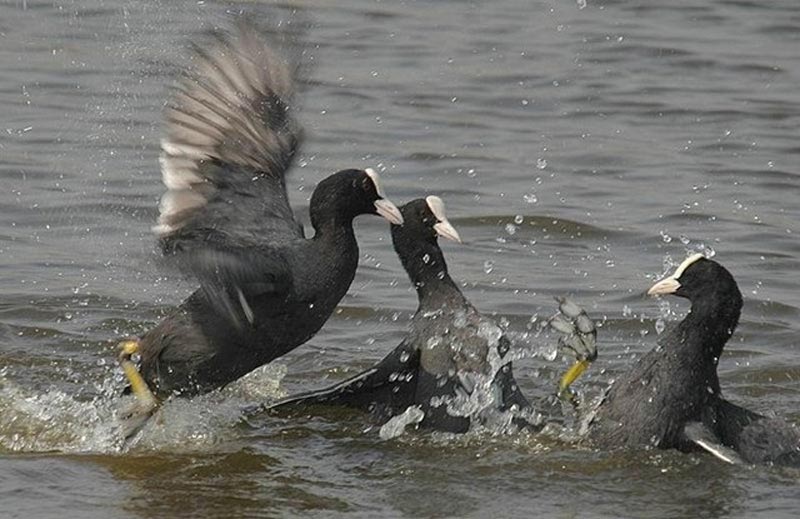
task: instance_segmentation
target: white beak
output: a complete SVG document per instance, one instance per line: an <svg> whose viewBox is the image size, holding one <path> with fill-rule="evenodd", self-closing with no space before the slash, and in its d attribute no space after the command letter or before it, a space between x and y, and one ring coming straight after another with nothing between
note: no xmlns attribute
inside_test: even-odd
<svg viewBox="0 0 800 519"><path fill-rule="evenodd" d="M400 211L390 200L383 198L375 201L374 204L377 214L381 216L392 224L401 225L405 222Z"/></svg>
<svg viewBox="0 0 800 519"><path fill-rule="evenodd" d="M676 292L681 286L680 282L672 276L664 279L660 281L655 284L647 291L647 295L651 296L672 294Z"/></svg>
<svg viewBox="0 0 800 519"><path fill-rule="evenodd" d="M435 224L433 227L437 234L442 237L459 243L463 243L457 231L450 223L448 220L444 220Z"/></svg>
<svg viewBox="0 0 800 519"><path fill-rule="evenodd" d="M437 234L440 236L458 243L462 243L462 241L459 234L449 221L446 216L444 204L440 197L434 195L426 197L426 202L433 215L437 219L437 223L433 227Z"/></svg>

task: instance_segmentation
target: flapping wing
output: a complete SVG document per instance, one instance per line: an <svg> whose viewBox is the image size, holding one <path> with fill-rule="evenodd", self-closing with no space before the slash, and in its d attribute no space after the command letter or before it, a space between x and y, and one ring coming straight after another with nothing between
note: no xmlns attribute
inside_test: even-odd
<svg viewBox="0 0 800 519"><path fill-rule="evenodd" d="M232 33L216 33L209 45L193 47L192 65L179 82L173 97L165 112L166 130L160 159L164 184L168 189L162 198L158 223L153 229L166 253L189 253L206 247L208 235L214 233L217 244L237 245L281 243L302 237L302 229L297 223L289 205L285 184L285 175L300 144L301 131L291 116L290 109L294 91L294 67L281 60L252 26L240 23Z"/></svg>
<svg viewBox="0 0 800 519"><path fill-rule="evenodd" d="M238 329L258 324L258 316L263 317L265 311L279 311L284 298L293 288L293 280L290 269L279 250L268 248L215 245L206 246L190 254L176 254L172 261L183 271L192 272L201 282L201 289L196 295L204 300L206 306L214 309L216 315L224 317Z"/></svg>

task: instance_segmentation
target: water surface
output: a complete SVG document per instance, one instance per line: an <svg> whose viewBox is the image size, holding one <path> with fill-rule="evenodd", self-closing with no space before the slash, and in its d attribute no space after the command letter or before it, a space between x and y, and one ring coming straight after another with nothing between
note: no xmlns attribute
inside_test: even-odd
<svg viewBox="0 0 800 519"><path fill-rule="evenodd" d="M217 394L167 404L163 414L129 449L122 446L114 416L122 377L113 364L115 338L145 331L193 290L192 282L161 270L150 230L162 190L157 160L161 110L188 42L242 7L265 18L274 14L260 3L30 0L0 3L0 318L0 515L7 517L180 517L213 516L554 517L797 517L798 473L774 468L732 468L705 456L666 452L600 453L546 437L478 433L459 438L416 432L385 442L363 417L345 412L316 417L260 416L242 423L240 406L331 383L370 365L399 343L416 302L380 219L364 217L356 222L362 257L359 273L340 309L309 344ZM452 274L479 308L506 320L520 334L552 312L554 295L572 294L601 322L601 356L580 387L591 396L654 343L658 319L674 320L686 313L685 303L645 300L642 291L688 250L712 250L737 278L746 300L741 324L719 366L726 397L751 408L800 420L800 364L796 349L800 320L800 173L800 5L795 0L678 2L560 1L431 2L313 1L291 2L307 19L309 77L299 113L309 137L288 185L296 213L307 222L308 198L318 180L344 167L378 167L396 203L427 194L441 195L466 245L443 244ZM533 335L517 344L529 357L514 365L526 395L545 396L567 362L548 360L553 341Z"/></svg>

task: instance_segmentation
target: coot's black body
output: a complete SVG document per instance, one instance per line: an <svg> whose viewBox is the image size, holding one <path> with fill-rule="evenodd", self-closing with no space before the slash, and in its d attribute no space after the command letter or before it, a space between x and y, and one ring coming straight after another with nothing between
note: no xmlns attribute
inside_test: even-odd
<svg viewBox="0 0 800 519"><path fill-rule="evenodd" d="M466 432L475 420L482 420L495 411L526 411L531 407L513 377L511 361L506 357L511 342L494 321L482 315L465 297L449 275L443 254L437 242L437 235L460 241L455 230L446 219L442 202L437 196L411 201L400 208L406 223L402 226L392 225L392 236L395 249L417 292L419 306L412 319L409 331L402 343L377 365L333 387L292 397L273 405L272 409L311 404L344 405L370 411L380 424L414 406L418 406L424 414L419 426L451 432ZM524 413L515 413L517 425L535 428L539 425L520 417Z"/></svg>
<svg viewBox="0 0 800 519"><path fill-rule="evenodd" d="M652 295L673 294L691 300L691 309L685 319L659 340L657 346L638 361L631 370L619 377L610 388L595 413L590 425L589 436L595 443L605 446L649 446L661 448L676 448L685 451L703 447L728 460L739 457L747 462L796 463L800 458L800 434L796 428L781 420L770 419L729 402L722 397L717 371L717 365L725 344L737 326L742 306L742 296L734 279L728 270L714 261L695 254L682 263L673 275L654 285L648 293Z"/></svg>
<svg viewBox="0 0 800 519"><path fill-rule="evenodd" d="M359 253L351 221L360 214L380 214L394 223L403 222L398 210L383 196L377 172L345 169L320 182L311 197L310 216L315 235L307 240L289 205L284 177L300 144L301 132L290 113L294 87L292 67L274 55L253 27L241 23L233 33L219 33L209 45L195 47L192 71L185 73L166 112L166 135L162 142L161 168L168 191L162 199L159 222L154 229L169 263L200 281L201 287L158 325L137 340L141 374L152 391L161 396L177 393L188 395L216 389L304 343L321 328L354 279Z"/></svg>

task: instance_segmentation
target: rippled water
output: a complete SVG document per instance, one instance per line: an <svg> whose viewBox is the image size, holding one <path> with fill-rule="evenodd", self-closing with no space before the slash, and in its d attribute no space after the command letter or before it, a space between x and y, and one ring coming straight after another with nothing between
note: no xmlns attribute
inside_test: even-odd
<svg viewBox="0 0 800 519"><path fill-rule="evenodd" d="M0 517L386 516L729 517L796 517L800 506L796 472L768 468L734 469L708 457L666 452L611 453L590 451L539 436L480 433L459 437L414 433L383 442L362 416L338 412L318 417L241 417L240 407L339 380L375 362L400 341L416 301L379 219L363 217L356 226L363 256L358 275L340 310L310 343L219 393L170 403L134 444L123 449L114 417L121 377L113 363L113 340L148 328L192 290L191 282L161 273L150 229L161 190L157 160L161 109L186 42L239 7L217 2L13 1L0 3L0 332ZM599 359L581 386L590 396L652 344L659 318L679 319L686 305L645 300L642 291L688 249L707 248L736 275L746 299L742 323L719 366L725 395L741 404L800 420L800 363L796 349L800 320L800 143L800 5L795 1L710 0L703 2L598 1L393 2L312 0L294 3L308 16L311 69L301 117L309 135L301 162L289 181L297 213L307 220L307 200L316 182L343 166L381 167L389 195L398 203L429 192L442 195L466 246L444 245L453 275L481 310L508 319L512 330L524 333L532 318L552 312L552 296L570 293L601 321ZM553 348L545 337L531 337L517 345L532 353L514 368L527 395L545 395L567 362L546 360ZM262 14L262 6L246 2L243 7Z"/></svg>

